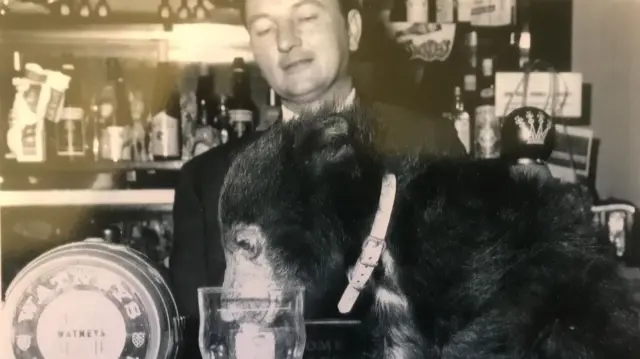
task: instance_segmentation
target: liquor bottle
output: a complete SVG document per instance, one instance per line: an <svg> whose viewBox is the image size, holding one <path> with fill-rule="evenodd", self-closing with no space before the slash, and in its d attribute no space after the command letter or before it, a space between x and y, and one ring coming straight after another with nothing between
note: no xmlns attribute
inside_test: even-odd
<svg viewBox="0 0 640 359"><path fill-rule="evenodd" d="M110 57L107 61L107 78L113 88L115 101L114 104L113 115L106 121L101 138L102 158L113 162L117 162L130 157L130 153L126 153L128 148L125 143L127 126L132 125L132 121L130 107L129 98L125 83L124 75L119 60Z"/></svg>
<svg viewBox="0 0 640 359"><path fill-rule="evenodd" d="M218 106L214 119L213 127L219 131L221 139L221 144L225 144L229 142L230 135L233 130L230 124L229 117L229 113L227 105L229 96L224 95L220 95Z"/></svg>
<svg viewBox="0 0 640 359"><path fill-rule="evenodd" d="M499 157L500 153L500 121L495 112L495 100L494 79L493 58L484 58L481 67L481 74L478 79L478 96L474 119L474 149L475 157L486 159Z"/></svg>
<svg viewBox="0 0 640 359"><path fill-rule="evenodd" d="M468 61L463 64L464 73L463 76L463 100L469 105L473 106L473 101L476 97L477 85L477 68L478 46L478 42L477 33L474 31L470 31L468 35L466 48L468 57Z"/></svg>
<svg viewBox="0 0 640 359"><path fill-rule="evenodd" d="M258 130L260 131L265 130L272 126L275 123L281 120L282 114L281 102L280 98L275 91L271 88L269 88L266 105L262 108L260 124Z"/></svg>
<svg viewBox="0 0 640 359"><path fill-rule="evenodd" d="M258 109L251 97L251 91L248 73L243 59L239 57L234 59L232 67L232 95L228 100L227 107L229 115L229 123L232 129L230 141L235 141L250 133L254 132L257 127L259 119Z"/></svg>
<svg viewBox="0 0 640 359"><path fill-rule="evenodd" d="M462 98L462 92L460 87L456 86L454 90L454 103L451 114L451 118L453 122L459 138L468 153L470 152L471 142L470 121L471 123L470 114L466 111L463 99Z"/></svg>
<svg viewBox="0 0 640 359"><path fill-rule="evenodd" d="M85 158L86 153L85 136L85 107L82 96L81 80L82 78L78 73L72 56L64 56L61 72L70 77L70 83L64 97L64 103L59 120L56 125L56 130L55 134L56 144L55 148L58 159L67 162L80 160Z"/></svg>
<svg viewBox="0 0 640 359"><path fill-rule="evenodd" d="M182 158L182 137L181 118L182 112L180 100L180 92L177 85L177 73L169 63L161 62L157 66L156 82L152 104L152 124L149 147L149 152L154 161L159 161L178 160Z"/></svg>
<svg viewBox="0 0 640 359"><path fill-rule="evenodd" d="M17 156L9 148L7 141L7 133L11 125L12 120L12 116L11 112L16 95L16 91L12 83L14 79L22 78L23 74L23 69L22 54L18 51L14 51L12 54L12 60L13 66L10 75L8 76L12 81L6 81L2 86L3 94L7 93L4 97L7 101L0 102L2 105L2 111L0 115L10 120L8 121L0 121L0 143L2 143L2 151L0 161L4 158L13 160Z"/></svg>
<svg viewBox="0 0 640 359"><path fill-rule="evenodd" d="M217 129L213 127L216 106L214 99L214 77L212 71L204 65L200 66L200 75L197 82L196 89L196 121L193 136L193 144L191 148L191 156L196 156L220 144L220 135Z"/></svg>
<svg viewBox="0 0 640 359"><path fill-rule="evenodd" d="M518 64L520 70L527 67L530 61L531 41L531 35L528 23L525 22L521 31L519 41L518 40L519 60Z"/></svg>

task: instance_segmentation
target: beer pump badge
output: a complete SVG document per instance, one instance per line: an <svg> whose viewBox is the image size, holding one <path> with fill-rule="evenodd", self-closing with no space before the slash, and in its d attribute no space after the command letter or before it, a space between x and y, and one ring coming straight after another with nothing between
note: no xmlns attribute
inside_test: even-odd
<svg viewBox="0 0 640 359"><path fill-rule="evenodd" d="M55 270L35 278L18 295L12 315L12 350L16 359L69 359L73 358L92 359L143 359L146 355L148 342L147 338L150 324L139 296L130 284L120 276L104 268L84 265L76 265Z"/></svg>

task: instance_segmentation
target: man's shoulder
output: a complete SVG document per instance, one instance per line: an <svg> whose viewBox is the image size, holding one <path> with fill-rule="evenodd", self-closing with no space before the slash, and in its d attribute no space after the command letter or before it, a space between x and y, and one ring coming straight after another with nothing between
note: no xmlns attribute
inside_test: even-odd
<svg viewBox="0 0 640 359"><path fill-rule="evenodd" d="M381 131L382 136L381 140L383 146L389 149L416 149L426 153L440 155L452 155L457 156L465 154L464 148L460 142L452 122L447 120L442 116L425 115L400 106L382 102L372 102L371 106L376 115L377 126Z"/></svg>
<svg viewBox="0 0 640 359"><path fill-rule="evenodd" d="M410 109L389 103L377 101L371 104L372 108L376 111L382 120L388 121L412 123L420 122L429 124L435 126L445 126L449 125L448 121L442 116L427 115L419 113Z"/></svg>
<svg viewBox="0 0 640 359"><path fill-rule="evenodd" d="M205 152L194 157L188 161L182 166L181 171L189 175L193 178L206 178L212 176L224 176L231 161L236 153L257 139L263 133L257 133L252 136L244 138L240 141L228 143L223 145L212 148Z"/></svg>

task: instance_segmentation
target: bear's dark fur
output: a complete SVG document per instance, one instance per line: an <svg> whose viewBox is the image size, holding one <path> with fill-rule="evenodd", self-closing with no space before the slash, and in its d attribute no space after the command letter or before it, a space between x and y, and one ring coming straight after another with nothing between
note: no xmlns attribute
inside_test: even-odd
<svg viewBox="0 0 640 359"><path fill-rule="evenodd" d="M227 259L244 254L247 259L263 258L269 269L263 278L273 285L305 284L307 288L307 317L335 316L337 303L346 286L346 275L357 259L377 209L383 174L390 171L397 176L397 193L386 240L385 265L380 264L366 289L375 302L370 306L372 322L364 322L373 337L367 353L380 358L429 358L632 359L639 358L639 324L625 280L619 276L617 264L601 247L591 223L590 202L581 190L571 185L514 174L507 165L499 161L390 155L378 151L368 119L376 114L354 108L336 115L322 111L274 127L236 157L224 183L220 201L220 219ZM227 262L226 286L238 286L244 280L236 263ZM237 229L245 224L259 228L259 238L238 240Z"/></svg>

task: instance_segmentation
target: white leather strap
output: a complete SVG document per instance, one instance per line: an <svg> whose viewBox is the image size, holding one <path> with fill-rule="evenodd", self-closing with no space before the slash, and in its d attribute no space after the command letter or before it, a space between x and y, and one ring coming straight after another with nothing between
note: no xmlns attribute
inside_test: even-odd
<svg viewBox="0 0 640 359"><path fill-rule="evenodd" d="M345 290L338 305L339 311L344 314L349 312L352 308L360 293L370 278L386 247L385 240L395 199L396 191L396 177L392 174L387 174L383 177L378 210L375 217L370 234L363 244L360 256L356 263L349 279L349 284Z"/></svg>

